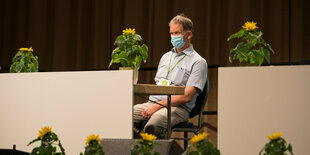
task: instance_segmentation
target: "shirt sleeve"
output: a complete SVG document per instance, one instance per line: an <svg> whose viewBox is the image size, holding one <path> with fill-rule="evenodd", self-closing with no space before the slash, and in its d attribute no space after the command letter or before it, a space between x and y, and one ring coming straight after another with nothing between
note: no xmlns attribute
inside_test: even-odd
<svg viewBox="0 0 310 155"><path fill-rule="evenodd" d="M208 67L207 62L203 59L196 61L192 66L191 72L187 84L186 82L186 86L192 86L197 88L201 91L199 93L203 91L204 86L208 75Z"/></svg>

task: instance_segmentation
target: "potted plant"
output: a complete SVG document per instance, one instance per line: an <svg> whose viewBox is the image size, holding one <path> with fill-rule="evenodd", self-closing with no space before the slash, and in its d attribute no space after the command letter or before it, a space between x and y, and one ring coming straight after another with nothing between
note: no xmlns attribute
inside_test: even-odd
<svg viewBox="0 0 310 155"><path fill-rule="evenodd" d="M134 83L137 83L138 77L138 70L142 61L145 63L148 57L148 48L145 44L141 43L144 41L140 35L136 34L135 29L128 28L130 29L123 30L123 34L118 36L115 41L114 45L118 46L112 51L112 57L110 62L109 67L114 63L119 63L123 66L121 67L126 67L125 70L128 67L134 70ZM121 68L119 69L123 69L125 68Z"/></svg>
<svg viewBox="0 0 310 155"><path fill-rule="evenodd" d="M156 136L151 134L145 133L140 133L142 139L137 140L137 144L131 149L131 155L151 155L155 145L161 145L153 141L157 139L157 137ZM154 151L153 155L159 155L159 152Z"/></svg>
<svg viewBox="0 0 310 155"><path fill-rule="evenodd" d="M238 43L236 47L230 50L229 60L231 64L233 59L234 60L239 60L240 65L254 65L259 66L263 63L264 59L269 63L270 63L270 50L273 54L274 52L270 45L264 41L262 37L263 33L262 32L258 30L258 28L254 22L246 22L244 26L243 25L241 30L231 35L227 40L228 41L234 38L240 38L242 41Z"/></svg>
<svg viewBox="0 0 310 155"><path fill-rule="evenodd" d="M33 55L33 50L31 46L28 50L28 48L20 48L19 50L13 58L12 60L13 62L11 66L10 67L10 73L28 72L38 72L38 68L39 64L38 63L38 57Z"/></svg>
<svg viewBox="0 0 310 155"><path fill-rule="evenodd" d="M272 135L268 136L269 141L270 140L263 148L259 153L259 155L286 155L286 152L288 152L292 155L293 155L292 146L291 144L287 144L287 143L284 138L281 137L281 132L277 132Z"/></svg>
<svg viewBox="0 0 310 155"><path fill-rule="evenodd" d="M86 141L85 152L84 150L84 155L103 155L106 153L103 151L103 147L100 145L101 143L100 141L103 139L99 138L99 135L92 134L90 135L89 135L85 141ZM83 155L83 153L80 153L80 155Z"/></svg>
<svg viewBox="0 0 310 155"><path fill-rule="evenodd" d="M33 155L54 155L65 155L65 150L62 145L58 137L55 133L51 131L52 128L48 126L46 126L42 128L41 129L38 133L38 137L30 142L27 146L28 146L34 143L35 142L40 141L40 143L41 145L34 148L30 154ZM61 152L56 152L56 146L59 146Z"/></svg>
<svg viewBox="0 0 310 155"><path fill-rule="evenodd" d="M206 136L209 134L204 132L202 134L194 135L194 137L189 141L193 143L192 145L188 145L184 152L183 151L182 155L220 155L220 151L212 144L214 143L212 143L206 139Z"/></svg>

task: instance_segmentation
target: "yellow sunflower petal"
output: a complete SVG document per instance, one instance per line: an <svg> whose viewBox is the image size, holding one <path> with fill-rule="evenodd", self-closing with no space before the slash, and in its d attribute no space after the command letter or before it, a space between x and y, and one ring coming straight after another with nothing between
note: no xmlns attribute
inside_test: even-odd
<svg viewBox="0 0 310 155"><path fill-rule="evenodd" d="M53 133L51 130L52 128L48 126L44 126L46 127L41 128L41 130L39 130L38 135L39 138L43 137L44 135L48 133L48 132Z"/></svg>
<svg viewBox="0 0 310 155"><path fill-rule="evenodd" d="M247 31L257 29L255 28L259 28L255 25L258 23L253 22L249 22L249 21L245 23L242 27L243 28L247 30Z"/></svg>
<svg viewBox="0 0 310 155"><path fill-rule="evenodd" d="M86 140L85 138L86 144L86 145L90 143L90 142L94 140L98 142L98 144L101 144L100 140L101 140L103 139L99 138L99 135L92 134L88 136Z"/></svg>
<svg viewBox="0 0 310 155"><path fill-rule="evenodd" d="M204 132L204 133L196 135L194 135L194 137L189 141L195 143L196 143L204 139L205 139L205 138L208 134Z"/></svg>
<svg viewBox="0 0 310 155"><path fill-rule="evenodd" d="M157 139L158 138L154 135L146 133L140 133L141 136L143 140L145 140L152 141Z"/></svg>
<svg viewBox="0 0 310 155"><path fill-rule="evenodd" d="M123 36L125 36L125 34L130 34L134 35L135 33L135 29L133 28L134 29L128 28L130 29L126 28L127 29L123 30Z"/></svg>
<svg viewBox="0 0 310 155"><path fill-rule="evenodd" d="M277 133L273 133L273 135L268 136L268 139L273 140L280 138L282 134L281 132L275 132Z"/></svg>

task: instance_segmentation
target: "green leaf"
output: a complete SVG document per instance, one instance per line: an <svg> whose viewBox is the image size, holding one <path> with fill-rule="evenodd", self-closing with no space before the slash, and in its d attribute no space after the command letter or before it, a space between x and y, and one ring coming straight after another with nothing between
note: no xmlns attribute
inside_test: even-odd
<svg viewBox="0 0 310 155"><path fill-rule="evenodd" d="M120 46L118 45L121 44L125 38L121 35L119 35L116 39L114 43L114 45Z"/></svg>
<svg viewBox="0 0 310 155"><path fill-rule="evenodd" d="M238 58L239 62L243 62L244 58L243 56L239 56Z"/></svg>
<svg viewBox="0 0 310 155"><path fill-rule="evenodd" d="M33 71L31 72L38 72L39 65L37 57L32 57L33 67Z"/></svg>
<svg viewBox="0 0 310 155"><path fill-rule="evenodd" d="M264 47L265 46L274 54L275 53L271 46L267 43L264 43Z"/></svg>
<svg viewBox="0 0 310 155"><path fill-rule="evenodd" d="M16 58L18 57L13 57L12 60L13 64L15 61L16 63L18 59Z"/></svg>
<svg viewBox="0 0 310 155"><path fill-rule="evenodd" d="M20 56L25 52L19 51L18 51L15 56L16 57Z"/></svg>
<svg viewBox="0 0 310 155"><path fill-rule="evenodd" d="M20 73L18 72L22 72L21 71L24 66L24 64L20 62L17 62L15 68L15 72Z"/></svg>
<svg viewBox="0 0 310 155"><path fill-rule="evenodd" d="M260 39L262 35L262 32L260 31L253 31L255 32L250 32L248 33L251 38L254 39Z"/></svg>
<svg viewBox="0 0 310 155"><path fill-rule="evenodd" d="M28 143L27 146L31 145L33 143L41 140L42 139L39 138L35 139Z"/></svg>
<svg viewBox="0 0 310 155"><path fill-rule="evenodd" d="M128 50L126 54L128 58L133 59L134 59L138 52L139 52L139 48L138 48L135 46L134 46Z"/></svg>
<svg viewBox="0 0 310 155"><path fill-rule="evenodd" d="M135 59L134 63L134 67L139 68L142 60L142 57L140 56L136 56Z"/></svg>
<svg viewBox="0 0 310 155"><path fill-rule="evenodd" d="M118 46L117 48L115 48L112 52L111 58L112 57L113 58L115 54L120 52L120 50Z"/></svg>
<svg viewBox="0 0 310 155"><path fill-rule="evenodd" d="M59 140L58 146L60 147L62 154L65 154L65 150L62 145L60 141Z"/></svg>
<svg viewBox="0 0 310 155"><path fill-rule="evenodd" d="M230 55L229 58L229 62L232 63L232 59Z"/></svg>
<svg viewBox="0 0 310 155"><path fill-rule="evenodd" d="M123 67L132 67L130 61L127 60L129 59L123 58L118 58L116 61L116 62L121 63Z"/></svg>
<svg viewBox="0 0 310 155"><path fill-rule="evenodd" d="M133 37L133 39L139 42L142 42L143 40L141 36L137 34L134 34Z"/></svg>
<svg viewBox="0 0 310 155"><path fill-rule="evenodd" d="M242 29L236 33L232 34L227 40L228 41L234 38L241 38L244 34L246 30L244 29Z"/></svg>
<svg viewBox="0 0 310 155"><path fill-rule="evenodd" d="M262 51L262 53L264 56L264 57L269 64L270 62L270 55L269 51L262 47L260 47L260 51Z"/></svg>
<svg viewBox="0 0 310 155"><path fill-rule="evenodd" d="M17 63L16 62L14 63L10 66L10 68L9 72L11 73L15 73L16 72L15 67L16 69L16 65Z"/></svg>
<svg viewBox="0 0 310 155"><path fill-rule="evenodd" d="M27 65L30 61L30 57L26 55L26 56L21 59L21 62L25 65L23 66L27 66Z"/></svg>
<svg viewBox="0 0 310 155"><path fill-rule="evenodd" d="M38 150L39 152L39 147L35 147L31 152L30 154L33 155L37 155Z"/></svg>
<svg viewBox="0 0 310 155"><path fill-rule="evenodd" d="M230 52L229 57L230 55L230 57L235 55L238 51L237 47L236 47L230 50Z"/></svg>
<svg viewBox="0 0 310 155"><path fill-rule="evenodd" d="M148 57L148 48L144 43L139 49L141 55L144 62L145 64Z"/></svg>

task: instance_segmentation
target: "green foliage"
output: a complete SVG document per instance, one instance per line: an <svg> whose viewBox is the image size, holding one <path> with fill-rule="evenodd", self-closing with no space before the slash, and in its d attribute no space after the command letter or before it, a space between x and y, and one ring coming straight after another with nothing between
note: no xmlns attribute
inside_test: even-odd
<svg viewBox="0 0 310 155"><path fill-rule="evenodd" d="M151 151L153 150L154 146L159 145L161 144L155 143L152 141L145 140L141 139L140 139L136 141L138 142L138 144L134 146L132 150L131 151L131 155L151 155ZM153 155L159 155L159 153L158 152L154 152Z"/></svg>
<svg viewBox="0 0 310 155"><path fill-rule="evenodd" d="M34 155L65 155L65 151L58 137L55 133L47 132L42 138L40 137L30 142L27 146L28 146L35 142L40 141L41 141L41 145L38 147L33 148L32 152L29 154ZM56 143L59 143L55 145L58 145L61 151L62 152L56 152L56 147L52 145Z"/></svg>
<svg viewBox="0 0 310 155"><path fill-rule="evenodd" d="M38 57L33 55L32 50L33 52L32 48L28 49L29 48L20 48L16 55L13 57L12 61L13 61L11 66L10 69L10 73L28 72L38 72L38 65L39 67L38 61Z"/></svg>
<svg viewBox="0 0 310 155"><path fill-rule="evenodd" d="M103 155L106 153L103 151L103 147L99 144L97 140L93 140L89 142L89 143L85 148L84 155ZM80 155L83 155L83 153L80 153Z"/></svg>
<svg viewBox="0 0 310 155"><path fill-rule="evenodd" d="M240 31L235 33L230 36L227 40L228 41L234 38L238 38L242 40L242 41L238 43L236 47L230 50L229 60L231 64L233 59L234 60L238 59L240 63L244 62L246 63L260 65L263 63L264 59L269 63L270 63L270 50L273 54L274 52L270 45L265 42L262 38L262 32L257 30L258 29L250 30L241 29Z"/></svg>
<svg viewBox="0 0 310 155"><path fill-rule="evenodd" d="M273 140L272 140L264 146L264 148L260 151L259 155L288 155L286 154L287 150L291 155L293 155L292 148L291 144L289 144L287 145L286 141L282 138L280 136L280 138Z"/></svg>
<svg viewBox="0 0 310 155"><path fill-rule="evenodd" d="M194 151L195 150L191 150L191 145L188 145L188 146L185 151L182 155L220 155L220 152L210 141L204 140L198 142L193 144L193 146L197 149Z"/></svg>
<svg viewBox="0 0 310 155"><path fill-rule="evenodd" d="M119 63L124 67L132 67L139 68L142 61L145 63L148 57L148 47L144 44L142 44L143 41L140 35L136 34L128 33L123 34L125 35L119 35L116 39L114 45L115 45L119 46L113 50L112 54L112 58L110 62L109 67L114 63Z"/></svg>

